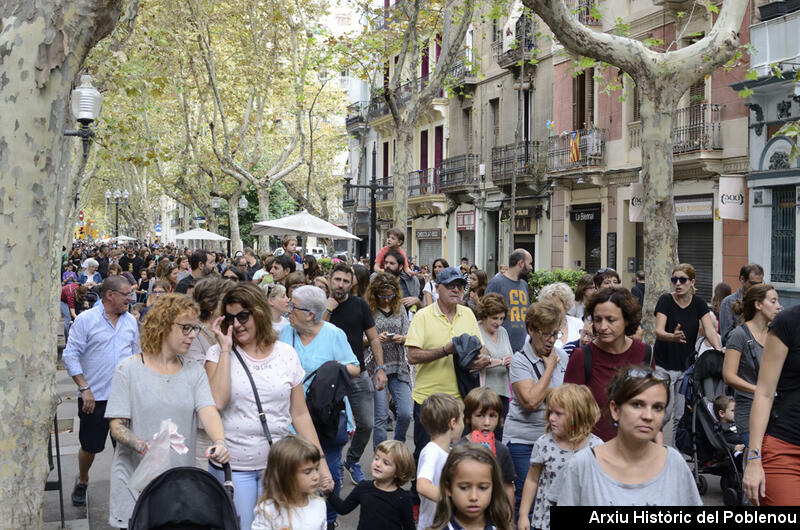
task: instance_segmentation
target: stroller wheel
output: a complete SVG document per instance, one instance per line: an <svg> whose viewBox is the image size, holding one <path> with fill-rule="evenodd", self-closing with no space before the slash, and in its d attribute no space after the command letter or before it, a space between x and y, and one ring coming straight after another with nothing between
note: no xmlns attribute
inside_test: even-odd
<svg viewBox="0 0 800 530"><path fill-rule="evenodd" d="M732 488L723 489L723 501L725 506L740 506L740 497L739 493L736 489Z"/></svg>
<svg viewBox="0 0 800 530"><path fill-rule="evenodd" d="M697 488L700 495L704 495L707 491L708 487L708 485L706 477L702 475L698 475L697 480Z"/></svg>

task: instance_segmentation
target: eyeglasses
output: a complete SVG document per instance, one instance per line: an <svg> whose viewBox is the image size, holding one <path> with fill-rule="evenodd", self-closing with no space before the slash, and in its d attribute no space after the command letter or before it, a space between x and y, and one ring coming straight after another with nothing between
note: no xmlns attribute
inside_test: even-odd
<svg viewBox="0 0 800 530"><path fill-rule="evenodd" d="M687 277L674 277L674 276L670 278L670 280L673 285L677 285L678 283L683 284L687 283L690 279Z"/></svg>
<svg viewBox="0 0 800 530"><path fill-rule="evenodd" d="M396 295L395 293L392 293L387 295L381 294L377 294L377 296L378 298L386 300L393 299L397 296Z"/></svg>
<svg viewBox="0 0 800 530"><path fill-rule="evenodd" d="M192 324L188 324L174 323L173 325L179 326L184 336L189 336L192 332L197 333L200 331L201 327L200 325Z"/></svg>
<svg viewBox="0 0 800 530"><path fill-rule="evenodd" d="M243 325L248 321L251 315L251 311L243 310L238 313L234 315L226 312L225 317L225 321L228 326L233 325L235 318L239 323Z"/></svg>
<svg viewBox="0 0 800 530"><path fill-rule="evenodd" d="M634 378L649 379L656 382L665 383L669 385L671 381L670 376L665 370L659 367L653 369L631 368L626 373L627 378Z"/></svg>
<svg viewBox="0 0 800 530"><path fill-rule="evenodd" d="M110 290L112 291L121 294L124 298L130 297L132 291L125 292L113 289Z"/></svg>
<svg viewBox="0 0 800 530"><path fill-rule="evenodd" d="M556 340L560 339L563 337L563 333L559 330L551 333L546 334L538 330L536 330L542 337L545 340L551 339Z"/></svg>
<svg viewBox="0 0 800 530"><path fill-rule="evenodd" d="M297 306L291 301L289 301L288 304L288 308L290 312L296 310L305 311L310 312L311 310Z"/></svg>
<svg viewBox="0 0 800 530"><path fill-rule="evenodd" d="M163 290L153 290L150 294L157 297L167 293Z"/></svg>
<svg viewBox="0 0 800 530"><path fill-rule="evenodd" d="M462 283L458 282L453 282L449 284L443 284L446 289L451 291L455 290L457 291L461 291L465 289L465 287Z"/></svg>

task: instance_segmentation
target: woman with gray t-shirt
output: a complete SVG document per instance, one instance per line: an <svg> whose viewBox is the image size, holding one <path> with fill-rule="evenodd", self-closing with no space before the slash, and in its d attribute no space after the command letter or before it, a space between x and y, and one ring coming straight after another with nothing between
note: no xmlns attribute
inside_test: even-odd
<svg viewBox="0 0 800 530"><path fill-rule="evenodd" d="M561 337L560 325L562 320L562 309L551 302L536 302L529 307L525 319L525 324L530 340L521 350L513 355L510 366L510 379L514 393L504 427L503 441L509 448L516 472L515 491L515 515L518 512L522 491L530 464L530 458L534 442L545 433L546 422L544 401L549 388L560 386L563 382L568 360L567 355L553 344Z"/></svg>
<svg viewBox="0 0 800 530"><path fill-rule="evenodd" d="M490 365L482 372L485 380L483 385L495 391L500 397L503 407L503 415L495 431L495 438L502 441L503 433L503 423L508 412L510 395L508 372L513 353L507 331L501 326L508 313L508 306L503 296L497 293L489 293L482 297L478 306L479 327L484 345L490 355Z"/></svg>
<svg viewBox="0 0 800 530"><path fill-rule="evenodd" d="M723 380L735 390L735 422L737 430L745 444L749 444L749 418L763 352L763 348L768 332L768 325L781 309L777 292L770 284L757 284L749 288L745 293L743 298L735 302L733 309L745 322L731 331L727 338L723 368Z"/></svg>
<svg viewBox="0 0 800 530"><path fill-rule="evenodd" d="M551 490L550 502L562 506L701 506L702 502L690 469L678 451L652 442L662 427L669 397L670 375L661 368L652 369L643 365L621 369L611 382L609 389L609 408L618 435L600 446L580 450L561 472Z"/></svg>

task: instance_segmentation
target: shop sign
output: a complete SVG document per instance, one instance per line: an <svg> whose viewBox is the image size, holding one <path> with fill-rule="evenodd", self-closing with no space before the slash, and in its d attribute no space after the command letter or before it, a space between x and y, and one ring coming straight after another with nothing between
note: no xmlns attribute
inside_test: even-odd
<svg viewBox="0 0 800 530"><path fill-rule="evenodd" d="M691 200L676 202L675 207L675 215L676 219L711 219L713 216L713 199L694 199L696 200Z"/></svg>
<svg viewBox="0 0 800 530"><path fill-rule="evenodd" d="M435 229L424 229L416 231L416 236L417 240L437 240L441 239L442 233L441 228L437 228Z"/></svg>
<svg viewBox="0 0 800 530"><path fill-rule="evenodd" d="M719 177L719 216L723 219L746 220L745 185L745 181L744 177L734 176L729 177Z"/></svg>
<svg viewBox="0 0 800 530"><path fill-rule="evenodd" d="M644 212L644 192L642 183L632 183L630 187L631 193L631 198L629 208L629 221L633 223L639 222L643 222Z"/></svg>
<svg viewBox="0 0 800 530"><path fill-rule="evenodd" d="M475 210L470 211L466 211L456 212L456 223L457 231L475 231Z"/></svg>
<svg viewBox="0 0 800 530"><path fill-rule="evenodd" d="M592 208L590 209L577 209L570 212L571 221L575 222L594 221L599 221L601 212L599 208Z"/></svg>

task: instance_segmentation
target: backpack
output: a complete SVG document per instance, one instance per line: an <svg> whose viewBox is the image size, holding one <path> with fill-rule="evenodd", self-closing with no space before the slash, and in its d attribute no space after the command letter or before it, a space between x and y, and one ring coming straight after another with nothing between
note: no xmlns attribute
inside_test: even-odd
<svg viewBox="0 0 800 530"><path fill-rule="evenodd" d="M584 354L584 366L585 384L589 385L588 384L590 377L592 366L592 356L591 349L588 344L581 348ZM645 344L646 348L646 353L644 365L648 366L652 366L653 351L652 348L649 344Z"/></svg>
<svg viewBox="0 0 800 530"><path fill-rule="evenodd" d="M322 441L332 442L336 439L339 426L340 413L345 407L344 400L350 389L350 376L345 366L338 362L332 360L324 363L316 370L306 376L304 383L313 377L306 393L306 404L318 435Z"/></svg>

